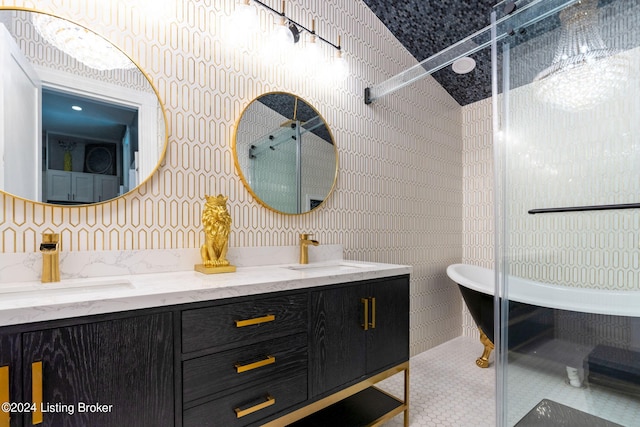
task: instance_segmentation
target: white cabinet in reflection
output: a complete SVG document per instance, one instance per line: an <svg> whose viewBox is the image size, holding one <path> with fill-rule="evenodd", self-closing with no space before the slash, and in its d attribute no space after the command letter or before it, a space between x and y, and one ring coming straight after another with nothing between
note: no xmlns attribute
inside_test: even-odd
<svg viewBox="0 0 640 427"><path fill-rule="evenodd" d="M119 188L118 177L111 175L97 175L93 174L94 189L93 194L94 202L100 202L114 198L119 195Z"/></svg>
<svg viewBox="0 0 640 427"><path fill-rule="evenodd" d="M94 202L94 174L78 172L74 172L55 170L47 170L47 195L46 193L47 202L51 202L86 203L90 203Z"/></svg>

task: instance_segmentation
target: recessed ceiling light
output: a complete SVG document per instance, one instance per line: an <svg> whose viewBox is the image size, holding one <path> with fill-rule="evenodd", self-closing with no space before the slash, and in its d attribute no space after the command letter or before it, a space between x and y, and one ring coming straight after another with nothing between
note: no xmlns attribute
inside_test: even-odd
<svg viewBox="0 0 640 427"><path fill-rule="evenodd" d="M465 74L471 72L475 68L476 64L475 60L469 57L462 57L453 62L452 67L453 71L458 74Z"/></svg>
<svg viewBox="0 0 640 427"><path fill-rule="evenodd" d="M81 107L77 105L73 105L71 108L76 111L82 111L82 107Z"/></svg>

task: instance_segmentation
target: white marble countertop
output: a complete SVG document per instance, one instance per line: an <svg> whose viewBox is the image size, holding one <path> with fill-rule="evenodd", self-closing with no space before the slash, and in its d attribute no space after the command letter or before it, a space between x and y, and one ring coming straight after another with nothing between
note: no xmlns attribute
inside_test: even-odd
<svg viewBox="0 0 640 427"><path fill-rule="evenodd" d="M60 282L49 284L32 281L0 284L0 326L26 323L187 303L297 289L406 274L411 272L411 266L340 260L303 265L287 264L264 266L238 267L236 272L206 275L193 271L186 271L65 279Z"/></svg>

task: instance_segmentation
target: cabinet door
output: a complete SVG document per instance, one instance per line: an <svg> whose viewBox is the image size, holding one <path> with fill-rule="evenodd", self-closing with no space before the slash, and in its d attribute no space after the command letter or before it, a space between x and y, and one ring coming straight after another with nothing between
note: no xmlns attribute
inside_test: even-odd
<svg viewBox="0 0 640 427"><path fill-rule="evenodd" d="M50 201L67 201L71 199L71 173L63 171L47 170L47 191L46 198Z"/></svg>
<svg viewBox="0 0 640 427"><path fill-rule="evenodd" d="M395 277L370 284L369 293L370 297L375 299L375 314L373 308L373 301L370 307L372 321L375 320L375 326L370 328L367 332L367 373L372 373L401 363L409 359L409 277Z"/></svg>
<svg viewBox="0 0 640 427"><path fill-rule="evenodd" d="M311 308L312 316L310 336L310 384L312 396L317 396L344 384L362 377L365 373L365 334L363 329L364 317L364 307L361 300L366 294L366 286L348 286L313 292L311 296Z"/></svg>
<svg viewBox="0 0 640 427"><path fill-rule="evenodd" d="M20 334L0 334L0 403L9 402L19 402L23 401L20 389L21 368L20 347ZM0 426L22 427L21 418L18 413L14 413L10 414L0 410Z"/></svg>
<svg viewBox="0 0 640 427"><path fill-rule="evenodd" d="M32 397L42 390L42 426L99 426L104 427L132 425L144 427L173 426L173 346L171 313L153 315L44 330L23 334L23 379L24 401L31 401ZM25 417L25 425L32 425L35 414L28 413ZM41 362L41 382L37 380L38 362Z"/></svg>
<svg viewBox="0 0 640 427"><path fill-rule="evenodd" d="M94 201L94 189L93 174L78 173L74 172L72 174L72 201L79 202L83 202L90 203Z"/></svg>
<svg viewBox="0 0 640 427"><path fill-rule="evenodd" d="M94 192L93 196L95 202L100 202L111 199L117 196L119 192L118 180L116 176L108 175L94 175Z"/></svg>

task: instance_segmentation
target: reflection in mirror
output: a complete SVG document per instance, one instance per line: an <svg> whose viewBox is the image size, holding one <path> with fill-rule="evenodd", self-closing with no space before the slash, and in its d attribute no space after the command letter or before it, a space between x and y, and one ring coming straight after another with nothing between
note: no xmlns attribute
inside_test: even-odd
<svg viewBox="0 0 640 427"><path fill-rule="evenodd" d="M153 87L143 72L117 48L91 31L63 19L32 11L2 8L0 12L0 102L5 113L0 118L0 190L31 201L67 205L98 203L112 199L133 190L156 170L166 149L166 127L163 110ZM72 33L64 38L74 43L64 46L53 36ZM82 40L88 40L89 49L82 45Z"/></svg>
<svg viewBox="0 0 640 427"><path fill-rule="evenodd" d="M297 96L285 93L266 93L250 103L241 116L236 129L234 152L236 166L246 187L258 201L270 209L287 214L299 214L309 212L324 202L334 187L337 174L337 152L332 135L325 121L314 108Z"/></svg>

